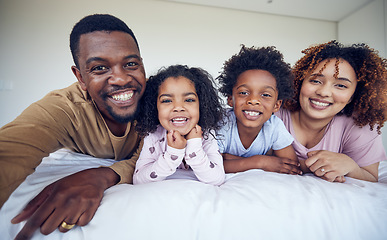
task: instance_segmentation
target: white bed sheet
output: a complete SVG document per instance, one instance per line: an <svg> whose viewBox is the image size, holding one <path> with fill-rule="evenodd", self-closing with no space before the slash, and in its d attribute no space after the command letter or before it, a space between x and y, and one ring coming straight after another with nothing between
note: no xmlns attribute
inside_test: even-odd
<svg viewBox="0 0 387 240"><path fill-rule="evenodd" d="M338 239L387 239L387 162L381 162L379 170L379 184L347 178L345 183L331 183L320 179L310 174L297 176L273 173L260 170L252 170L235 174L227 174L226 182L219 187L205 184L195 181L191 173L186 171L178 171L174 177L181 177L185 179L172 179L160 182L138 185L121 184L108 189L94 218L87 226L82 227L76 226L70 231L64 234L57 230L47 237L36 231L33 240L42 239L100 240L111 239L173 239L212 239ZM113 164L112 160L95 158L62 149L44 159L42 163L11 196L0 211L0 239L13 239L24 223L13 225L9 221L22 210L25 204L50 183L69 174L88 168Z"/></svg>

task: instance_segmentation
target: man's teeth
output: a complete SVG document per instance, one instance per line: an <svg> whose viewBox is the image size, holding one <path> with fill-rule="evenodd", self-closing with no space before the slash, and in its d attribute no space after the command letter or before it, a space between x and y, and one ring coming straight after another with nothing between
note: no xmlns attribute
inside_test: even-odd
<svg viewBox="0 0 387 240"><path fill-rule="evenodd" d="M134 93L123 93L125 94L114 95L111 97L115 100L120 101L126 101L132 98L133 94Z"/></svg>
<svg viewBox="0 0 387 240"><path fill-rule="evenodd" d="M252 111L243 111L248 115L253 116L257 116L260 115L260 112Z"/></svg>
<svg viewBox="0 0 387 240"><path fill-rule="evenodd" d="M172 122L176 122L187 121L187 118L174 118L173 117Z"/></svg>
<svg viewBox="0 0 387 240"><path fill-rule="evenodd" d="M312 103L318 106L325 107L329 105L329 103L325 103L313 100L311 100Z"/></svg>

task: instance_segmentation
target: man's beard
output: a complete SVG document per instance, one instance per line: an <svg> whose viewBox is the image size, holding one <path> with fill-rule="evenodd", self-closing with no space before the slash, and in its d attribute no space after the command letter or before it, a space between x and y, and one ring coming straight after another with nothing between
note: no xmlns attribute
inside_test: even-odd
<svg viewBox="0 0 387 240"><path fill-rule="evenodd" d="M108 112L112 117L113 119L119 123L127 123L132 121L136 119L138 112L138 106L136 106L136 108L134 112L130 114L122 115L116 114L111 106L106 106L106 108Z"/></svg>

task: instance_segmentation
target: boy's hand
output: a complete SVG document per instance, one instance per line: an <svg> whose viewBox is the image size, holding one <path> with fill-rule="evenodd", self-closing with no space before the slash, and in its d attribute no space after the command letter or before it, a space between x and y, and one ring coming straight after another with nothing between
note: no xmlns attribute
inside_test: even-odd
<svg viewBox="0 0 387 240"><path fill-rule="evenodd" d="M169 146L178 149L183 149L186 147L186 143L187 141L179 132L174 130L170 130L167 134L167 142Z"/></svg>
<svg viewBox="0 0 387 240"><path fill-rule="evenodd" d="M200 126L196 124L194 128L186 135L186 139L189 140L187 139L198 138L202 138L202 134L203 134L202 130Z"/></svg>
<svg viewBox="0 0 387 240"><path fill-rule="evenodd" d="M303 173L300 169L300 164L298 160L294 160L286 158L271 156L269 160L265 161L264 167L262 169L266 171L282 173L296 175L300 175Z"/></svg>

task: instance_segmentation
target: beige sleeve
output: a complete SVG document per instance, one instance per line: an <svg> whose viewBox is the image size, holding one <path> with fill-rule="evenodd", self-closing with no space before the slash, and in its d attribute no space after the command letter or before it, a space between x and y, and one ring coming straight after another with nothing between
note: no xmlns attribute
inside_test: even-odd
<svg viewBox="0 0 387 240"><path fill-rule="evenodd" d="M143 146L143 139L142 139L137 150L134 154L130 159L124 160L117 162L110 166L110 168L114 171L120 176L120 181L116 184L127 183L133 184L133 174L135 169L136 163L139 157L141 150Z"/></svg>

